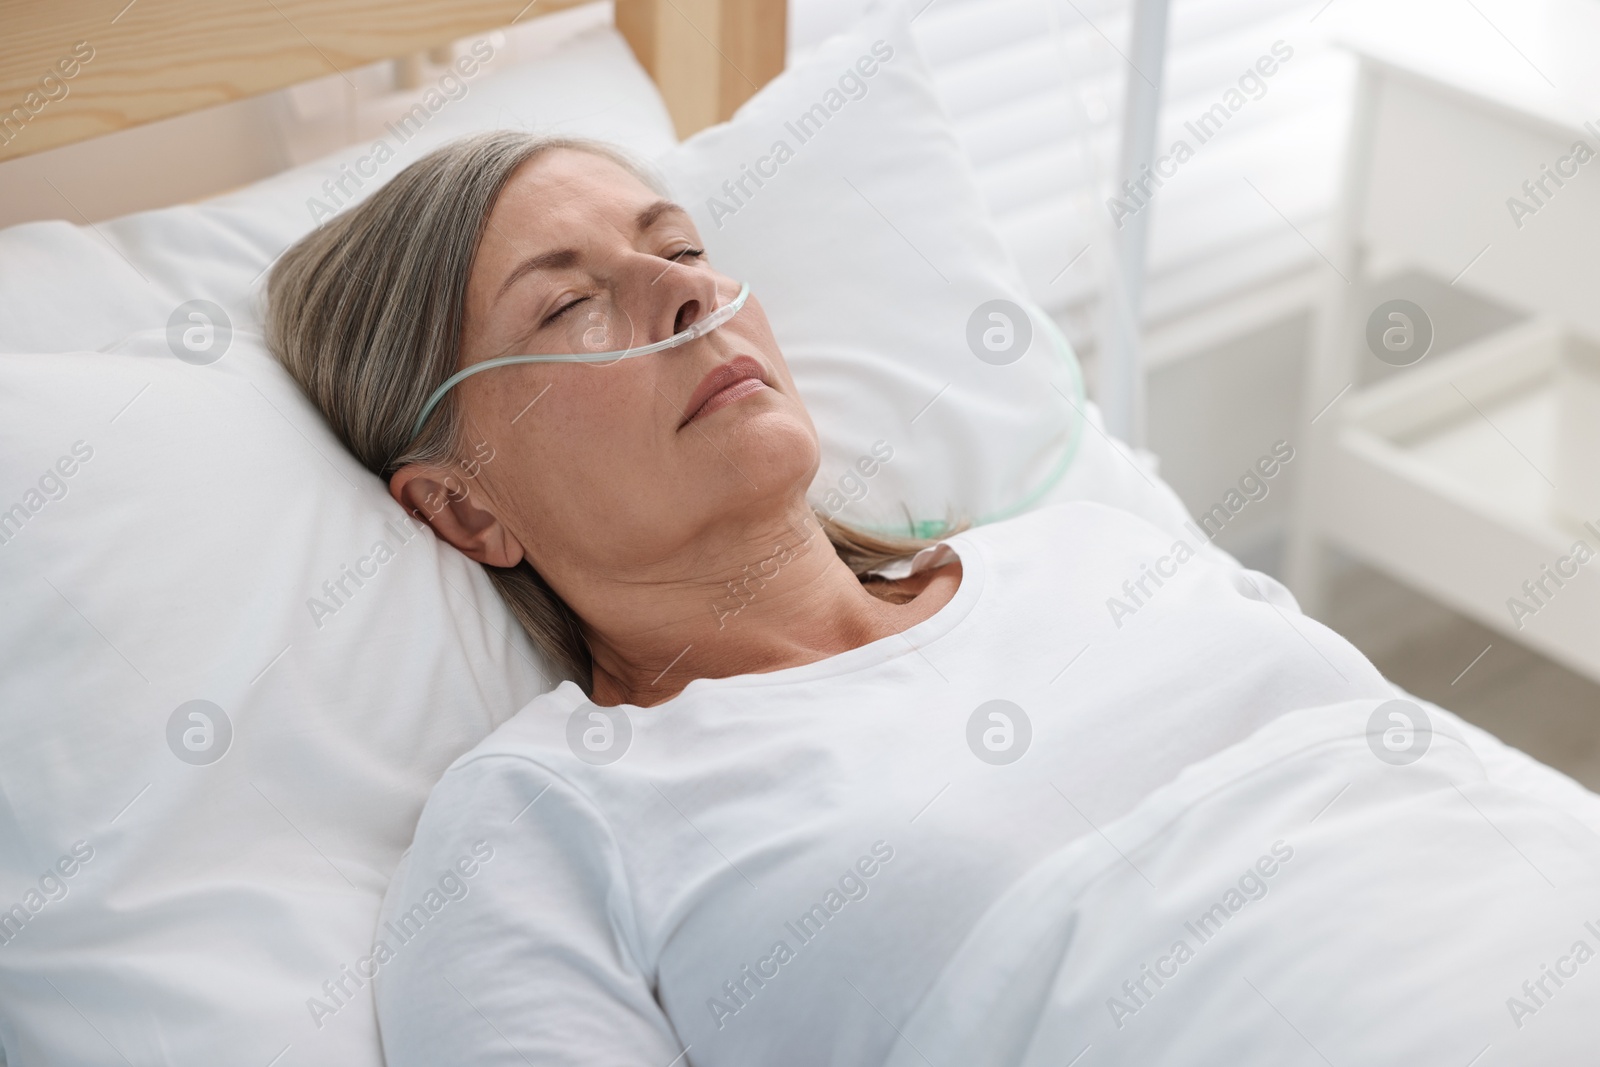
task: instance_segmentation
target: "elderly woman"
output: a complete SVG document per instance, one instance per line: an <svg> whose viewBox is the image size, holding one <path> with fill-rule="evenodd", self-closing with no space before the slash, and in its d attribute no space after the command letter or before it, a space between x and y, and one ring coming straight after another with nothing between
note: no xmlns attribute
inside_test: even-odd
<svg viewBox="0 0 1600 1067"><path fill-rule="evenodd" d="M636 165L606 146L502 132L453 144L422 160L285 254L270 279L272 345L348 446L439 537L484 566L537 645L569 674L456 763L435 788L387 902L370 965L389 1064L877 1064L906 1041L899 1028L989 904L1042 857L1116 819L1174 776L1296 708L1393 695L1382 676L1347 642L1301 615L1277 583L1208 552L1178 552L1172 534L1104 505L1066 503L929 542L870 534L813 512L805 496L820 463L817 434L755 293L714 330L693 328L733 307L742 287L708 259L691 219ZM692 337L649 355L504 363L460 379L428 410L429 398L460 371L507 356L578 356L636 350L689 331ZM1129 582L1144 592L1132 616L1109 618L1104 604Z"/></svg>

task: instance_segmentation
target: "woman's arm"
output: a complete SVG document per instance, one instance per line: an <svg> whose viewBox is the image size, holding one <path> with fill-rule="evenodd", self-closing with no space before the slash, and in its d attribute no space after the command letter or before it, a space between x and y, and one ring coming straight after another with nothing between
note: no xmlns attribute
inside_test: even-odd
<svg viewBox="0 0 1600 1067"><path fill-rule="evenodd" d="M573 787L536 763L508 756L487 756L453 767L430 795L409 852L387 895L373 951L388 946L387 960L378 963L375 991L386 1058L390 1067L517 1065L592 1063L666 1065L684 1049L654 997L651 978L641 963L628 882L613 836L595 807Z"/></svg>

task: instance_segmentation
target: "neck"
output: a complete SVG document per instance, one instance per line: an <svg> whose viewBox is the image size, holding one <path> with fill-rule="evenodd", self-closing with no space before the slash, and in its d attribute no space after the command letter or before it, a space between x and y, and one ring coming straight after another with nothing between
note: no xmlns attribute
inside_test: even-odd
<svg viewBox="0 0 1600 1067"><path fill-rule="evenodd" d="M735 536L709 554L712 560L681 579L609 582L602 596L586 597L582 626L594 659L592 699L603 707L623 703L646 707L672 698L694 678L769 672L822 659L899 632L934 613L954 592L953 580L931 585L925 577L913 582L919 594L903 603L891 603L867 590L839 556L804 501L781 516Z"/></svg>

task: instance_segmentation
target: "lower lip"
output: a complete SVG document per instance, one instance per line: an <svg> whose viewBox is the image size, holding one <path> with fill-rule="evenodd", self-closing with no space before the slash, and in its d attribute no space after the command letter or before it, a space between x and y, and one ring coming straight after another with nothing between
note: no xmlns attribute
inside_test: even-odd
<svg viewBox="0 0 1600 1067"><path fill-rule="evenodd" d="M695 414L690 421L696 421L731 403L765 389L765 384L758 378L747 378L730 385L712 396Z"/></svg>

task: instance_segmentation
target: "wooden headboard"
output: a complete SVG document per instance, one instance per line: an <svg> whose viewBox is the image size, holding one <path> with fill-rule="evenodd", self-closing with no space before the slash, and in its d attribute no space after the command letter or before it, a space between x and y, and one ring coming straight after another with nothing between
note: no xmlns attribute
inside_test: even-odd
<svg viewBox="0 0 1600 1067"><path fill-rule="evenodd" d="M0 161L276 89L376 61L410 55L468 36L580 4L579 0L232 0L0 0ZM681 137L721 120L784 67L786 0L615 0L615 23L661 91Z"/></svg>

